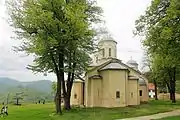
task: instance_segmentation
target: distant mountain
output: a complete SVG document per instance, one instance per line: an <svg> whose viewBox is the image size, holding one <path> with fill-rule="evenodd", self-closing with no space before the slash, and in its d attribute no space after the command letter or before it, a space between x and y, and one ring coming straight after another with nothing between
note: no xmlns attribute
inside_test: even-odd
<svg viewBox="0 0 180 120"><path fill-rule="evenodd" d="M0 77L0 94L5 93L7 93L13 91L13 92L18 91L23 88L23 89L27 89L43 93L51 93L51 88L52 82L48 80L43 80L28 82L21 82L17 80L5 77Z"/></svg>
<svg viewBox="0 0 180 120"><path fill-rule="evenodd" d="M21 82L17 80L6 77L0 77L0 103L2 102L6 102L7 96L9 92L9 101L10 103L14 103L16 100L14 99L16 95L16 93L23 93L23 101L20 102L37 102L37 100L45 99L46 101L50 101L54 100L52 98L51 91L52 82L48 80L43 80L28 82Z"/></svg>
<svg viewBox="0 0 180 120"><path fill-rule="evenodd" d="M14 79L9 78L5 77L0 77L0 85L14 86L16 86L20 84L20 82Z"/></svg>
<svg viewBox="0 0 180 120"><path fill-rule="evenodd" d="M38 80L40 81L27 82L23 82L20 84L24 87L36 90L40 92L45 92L50 93L52 90L51 85L52 87L52 82L48 80Z"/></svg>

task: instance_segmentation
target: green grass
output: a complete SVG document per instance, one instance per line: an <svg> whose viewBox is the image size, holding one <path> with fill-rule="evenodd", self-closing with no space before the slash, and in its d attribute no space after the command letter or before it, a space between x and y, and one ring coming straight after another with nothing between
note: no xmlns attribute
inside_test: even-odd
<svg viewBox="0 0 180 120"><path fill-rule="evenodd" d="M171 102L165 101L151 101L147 104L145 104L138 106L122 108L75 108L72 110L68 112L67 111L63 111L63 115L62 116L56 115L54 114L55 106L52 104L44 104L46 105L38 104L31 104L20 106L9 106L9 116L2 118L4 120L112 120L122 118L133 117L145 115L148 115L162 112L171 111L175 109L180 109L180 102L179 102L175 104L171 104Z"/></svg>
<svg viewBox="0 0 180 120"><path fill-rule="evenodd" d="M158 120L180 120L180 116L172 116L174 117L169 117L161 119Z"/></svg>

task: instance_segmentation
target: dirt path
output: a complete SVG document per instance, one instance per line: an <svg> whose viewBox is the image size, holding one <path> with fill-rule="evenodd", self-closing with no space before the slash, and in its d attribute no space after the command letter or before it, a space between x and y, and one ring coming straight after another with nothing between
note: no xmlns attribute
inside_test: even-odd
<svg viewBox="0 0 180 120"><path fill-rule="evenodd" d="M153 120L167 117L172 116L176 116L180 115L180 110L174 110L174 111L162 113L160 113L152 115L138 117L132 118L118 119L116 120Z"/></svg>

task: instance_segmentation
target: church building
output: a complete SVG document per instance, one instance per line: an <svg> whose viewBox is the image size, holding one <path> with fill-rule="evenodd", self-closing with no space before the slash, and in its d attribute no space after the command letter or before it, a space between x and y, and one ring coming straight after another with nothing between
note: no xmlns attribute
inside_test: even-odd
<svg viewBox="0 0 180 120"><path fill-rule="evenodd" d="M87 107L123 107L131 105L139 105L141 101L142 102L148 101L148 81L142 74L138 69L138 65L136 61L132 60L132 59L127 62L127 64L123 63L121 60L117 59L117 43L114 39L110 37L106 37L99 41L98 45L99 51L93 55L92 59L93 59L92 63L89 67L87 72L86 73L84 82L76 81L75 82L73 86L71 98L71 104L74 105L80 105L84 104Z"/></svg>

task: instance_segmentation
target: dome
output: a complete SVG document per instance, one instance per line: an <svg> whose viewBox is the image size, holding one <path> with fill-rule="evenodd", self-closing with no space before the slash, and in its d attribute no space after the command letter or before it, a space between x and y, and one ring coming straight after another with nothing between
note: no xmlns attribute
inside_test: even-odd
<svg viewBox="0 0 180 120"><path fill-rule="evenodd" d="M144 79L140 78L139 79L139 85L146 85L146 83Z"/></svg>
<svg viewBox="0 0 180 120"><path fill-rule="evenodd" d="M99 43L106 41L111 41L116 43L117 45L117 43L114 39L110 34L106 34L108 35L104 35L100 40Z"/></svg>
<svg viewBox="0 0 180 120"><path fill-rule="evenodd" d="M105 36L103 36L101 40L115 40L111 37L113 36L107 35Z"/></svg>
<svg viewBox="0 0 180 120"><path fill-rule="evenodd" d="M132 56L131 58L126 64L130 67L136 70L138 70L138 63L134 60L132 60Z"/></svg>
<svg viewBox="0 0 180 120"><path fill-rule="evenodd" d="M127 64L134 65L138 65L138 64L134 59L133 61L132 59L128 61Z"/></svg>

